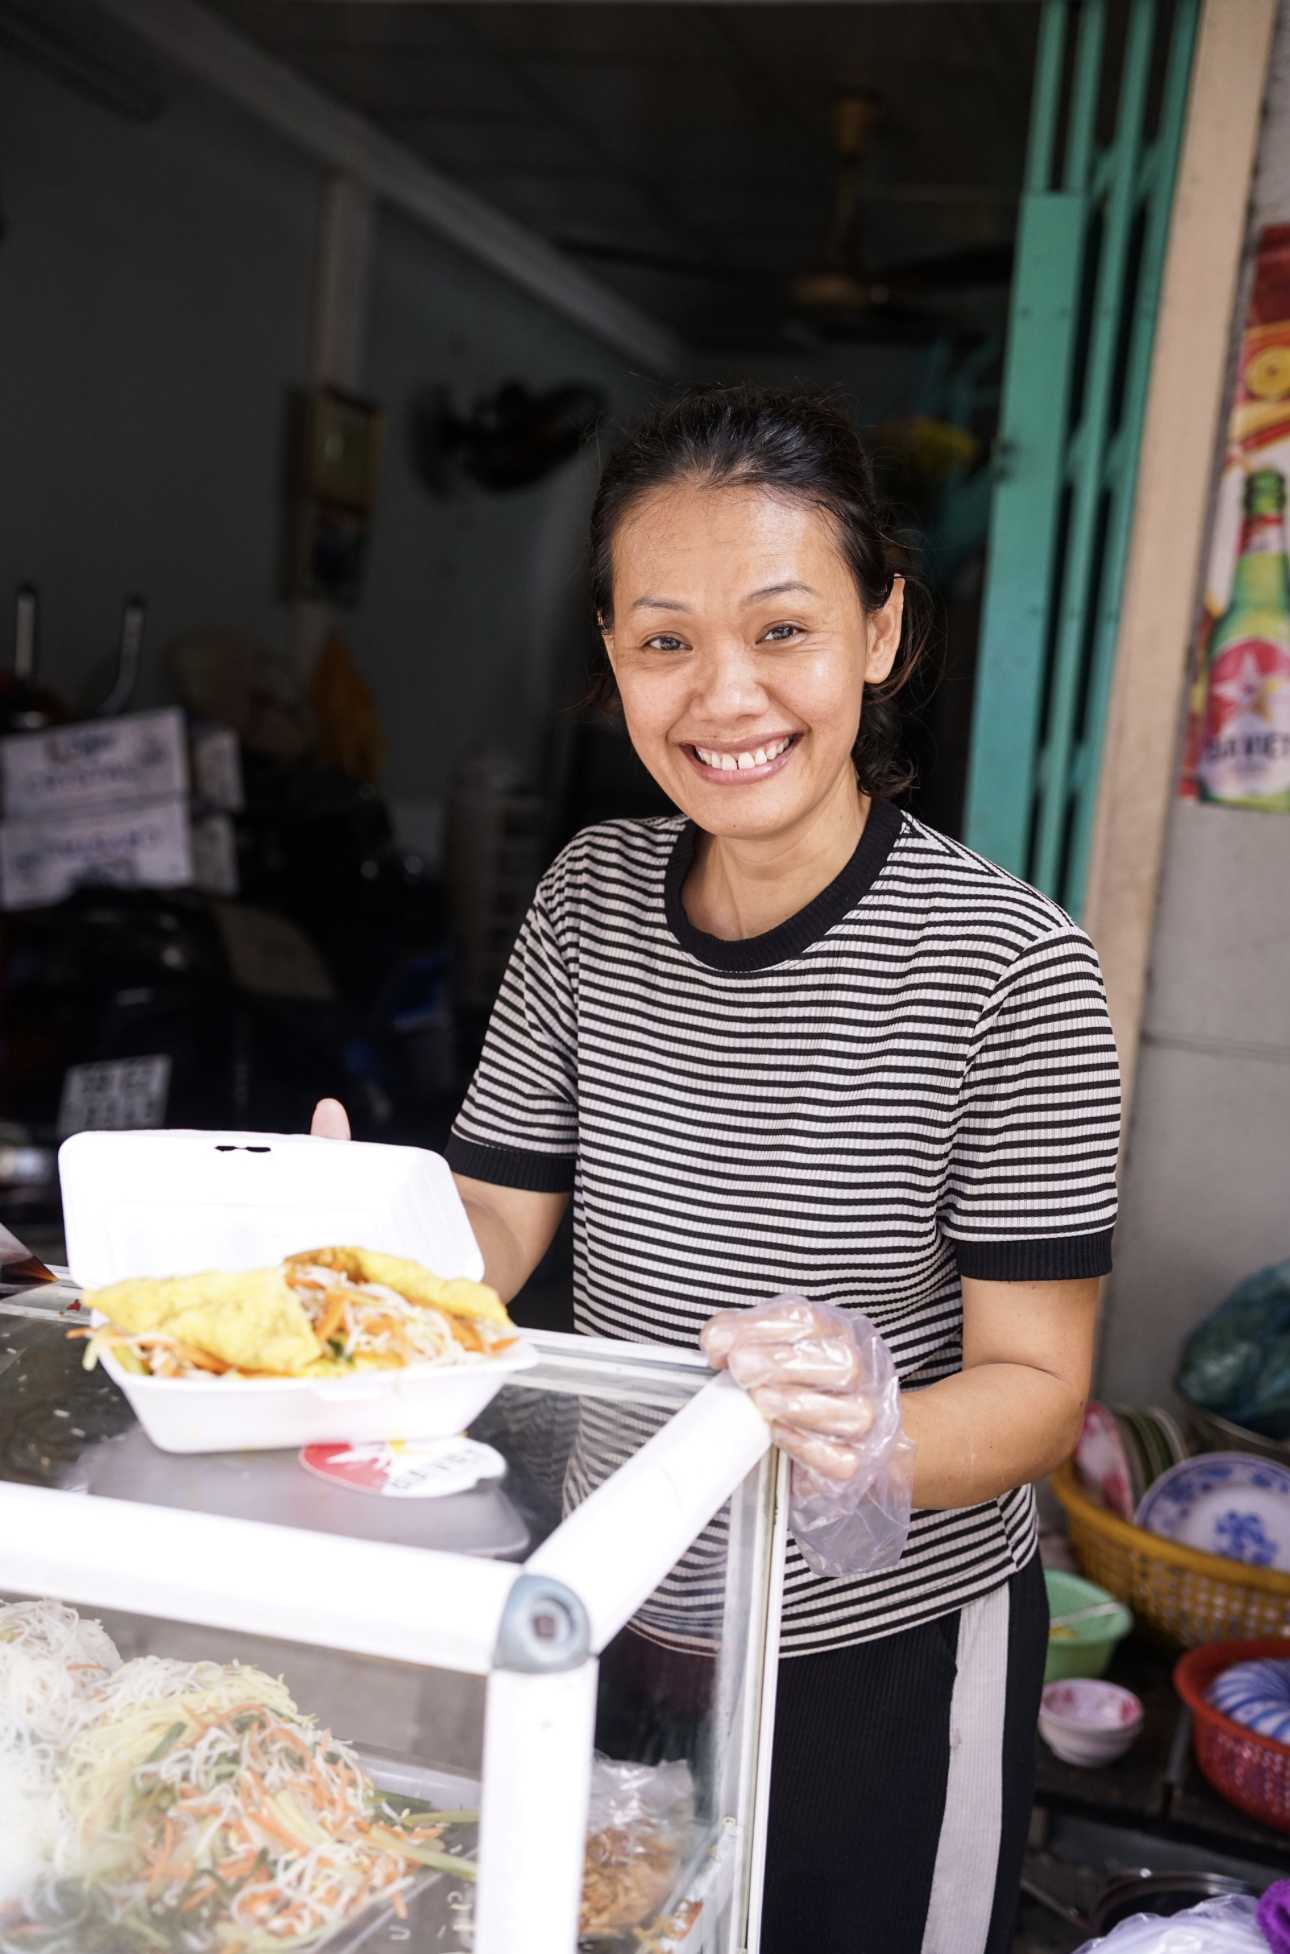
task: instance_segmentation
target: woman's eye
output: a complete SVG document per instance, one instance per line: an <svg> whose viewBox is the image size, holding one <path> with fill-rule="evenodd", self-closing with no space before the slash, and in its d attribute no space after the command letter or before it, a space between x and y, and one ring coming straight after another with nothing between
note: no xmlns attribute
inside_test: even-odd
<svg viewBox="0 0 1290 1954"><path fill-rule="evenodd" d="M801 628L795 624L786 623L771 627L764 635L764 641L771 642L786 642L799 634Z"/></svg>
<svg viewBox="0 0 1290 1954"><path fill-rule="evenodd" d="M646 648L658 649L664 651L672 651L684 648L683 643L680 639L669 634L660 634L646 641Z"/></svg>

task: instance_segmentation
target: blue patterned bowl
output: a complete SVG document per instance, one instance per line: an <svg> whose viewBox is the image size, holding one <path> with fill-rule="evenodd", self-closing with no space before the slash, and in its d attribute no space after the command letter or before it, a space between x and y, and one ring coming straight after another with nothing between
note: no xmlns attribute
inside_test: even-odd
<svg viewBox="0 0 1290 1954"><path fill-rule="evenodd" d="M1218 1674L1205 1692L1207 1701L1226 1716L1265 1737L1290 1744L1290 1659L1264 1658L1235 1663Z"/></svg>
<svg viewBox="0 0 1290 1954"><path fill-rule="evenodd" d="M1290 1570L1290 1469L1248 1453L1206 1454L1173 1467L1149 1488L1136 1511L1136 1524L1160 1536L1201 1551L1260 1567Z"/></svg>

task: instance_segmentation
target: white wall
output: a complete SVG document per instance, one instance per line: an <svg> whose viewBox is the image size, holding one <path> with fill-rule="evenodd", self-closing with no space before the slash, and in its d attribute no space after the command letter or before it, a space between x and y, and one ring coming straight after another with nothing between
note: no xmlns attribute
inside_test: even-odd
<svg viewBox="0 0 1290 1954"><path fill-rule="evenodd" d="M1172 812L1155 932L1115 1257L1102 1346L1099 1387L1106 1396L1135 1404L1167 1399L1184 1333L1249 1271L1290 1256L1290 817L1176 801ZM1266 224L1290 222L1290 4L1282 0L1233 339L1234 359L1258 234Z"/></svg>
<svg viewBox="0 0 1290 1954"><path fill-rule="evenodd" d="M8 662L8 602L16 583L32 577L43 591L43 674L79 708L103 695L124 594L138 587L150 602L140 705L171 697L163 654L181 634L219 627L285 650L290 626L280 584L285 410L289 391L306 383L321 175L284 143L177 73L164 76L165 114L151 125L124 121L0 50L0 191L9 224L0 257L0 667ZM591 481L577 464L527 492L493 497L469 486L436 501L414 480L407 449L407 408L422 386L446 381L464 405L511 377L537 387L575 378L593 381L618 415L631 415L647 389L622 358L413 224L385 211L378 218L364 386L390 410L391 424L363 602L343 623L352 650L374 689L390 742L384 787L395 801L425 802L444 792L457 751L483 736L509 748L532 771L542 763L551 663L581 621L580 559Z"/></svg>
<svg viewBox="0 0 1290 1954"><path fill-rule="evenodd" d="M390 412L390 434L373 532L367 593L354 633L354 650L375 691L390 745L386 785L396 798L443 791L455 754L466 740L484 738L511 751L535 780L543 761L554 667L570 636L580 642L584 626L583 547L595 476L590 466L575 461L532 488L496 495L463 480L447 498L435 498L417 480L411 461L407 422L416 396L432 382L448 386L460 411L510 378L539 389L577 379L597 386L616 417L629 418L649 396L649 383L619 356L387 210L378 224L366 384Z"/></svg>
<svg viewBox="0 0 1290 1954"><path fill-rule="evenodd" d="M117 636L122 598L137 586L149 597L148 656L141 704L168 696L161 650L184 631L213 625L280 642L286 613L275 600L281 432L285 388L305 380L318 182L315 171L246 122L177 83L166 83L167 111L155 124L129 123L66 89L13 56L0 52L0 183L7 221L0 260L0 665L10 660L9 599L17 582L33 577L42 588L45 673L73 699Z"/></svg>

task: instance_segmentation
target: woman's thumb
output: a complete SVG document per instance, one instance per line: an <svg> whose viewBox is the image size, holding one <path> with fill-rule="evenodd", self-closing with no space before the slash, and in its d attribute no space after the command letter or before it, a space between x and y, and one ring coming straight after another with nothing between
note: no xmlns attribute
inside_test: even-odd
<svg viewBox="0 0 1290 1954"><path fill-rule="evenodd" d="M346 1141L351 1139L350 1123L344 1106L335 1098L323 1098L317 1104L313 1114L310 1131L311 1136Z"/></svg>

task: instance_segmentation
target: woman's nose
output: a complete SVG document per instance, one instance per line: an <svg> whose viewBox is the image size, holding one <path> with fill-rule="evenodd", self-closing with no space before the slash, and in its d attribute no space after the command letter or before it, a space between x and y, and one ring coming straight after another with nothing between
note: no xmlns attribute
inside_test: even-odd
<svg viewBox="0 0 1290 1954"><path fill-rule="evenodd" d="M707 717L716 724L759 713L765 709L767 696L749 649L739 642L712 647L706 652L700 666L695 702Z"/></svg>

